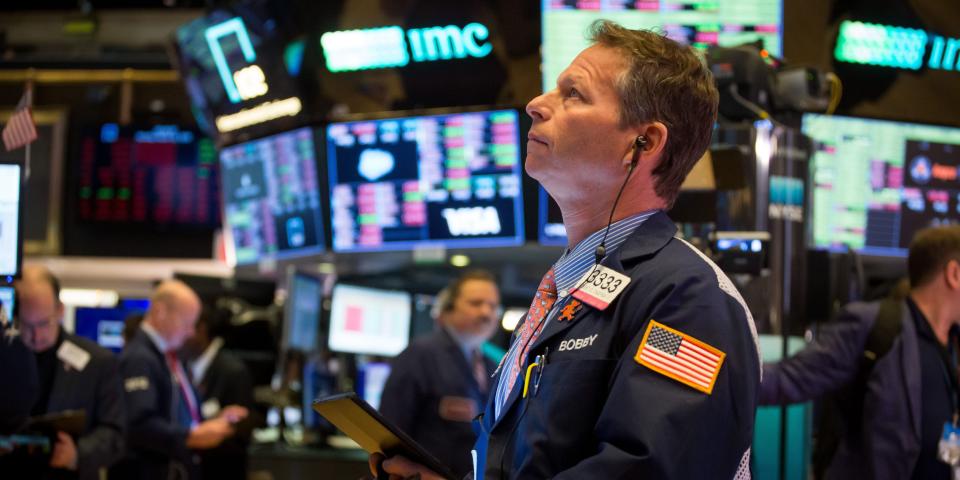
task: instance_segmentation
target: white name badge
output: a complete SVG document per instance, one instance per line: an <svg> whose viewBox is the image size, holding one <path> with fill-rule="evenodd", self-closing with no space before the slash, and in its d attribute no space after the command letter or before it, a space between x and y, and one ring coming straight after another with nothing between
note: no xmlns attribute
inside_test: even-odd
<svg viewBox="0 0 960 480"><path fill-rule="evenodd" d="M599 310L605 310L632 280L627 276L602 265L597 265L586 273L576 284L576 288L572 293L573 297Z"/></svg>
<svg viewBox="0 0 960 480"><path fill-rule="evenodd" d="M91 357L90 353L89 353L73 343L65 340L61 345L57 352L57 357L66 364L78 371L82 371L88 363Z"/></svg>

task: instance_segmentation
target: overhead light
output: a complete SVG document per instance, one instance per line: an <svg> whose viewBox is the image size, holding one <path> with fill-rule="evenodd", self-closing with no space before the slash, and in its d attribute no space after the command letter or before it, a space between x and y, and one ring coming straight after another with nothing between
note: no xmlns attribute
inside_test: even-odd
<svg viewBox="0 0 960 480"><path fill-rule="evenodd" d="M522 317L527 311L524 309L516 308L505 309L501 323L502 327L507 331L514 331Z"/></svg>
<svg viewBox="0 0 960 480"><path fill-rule="evenodd" d="M82 307L112 307L116 306L119 300L119 293L113 290L83 289L63 288L60 292L59 296L61 303L71 306Z"/></svg>
<svg viewBox="0 0 960 480"><path fill-rule="evenodd" d="M462 268L468 266L470 263L470 259L467 255L458 254L450 256L450 262L453 266Z"/></svg>

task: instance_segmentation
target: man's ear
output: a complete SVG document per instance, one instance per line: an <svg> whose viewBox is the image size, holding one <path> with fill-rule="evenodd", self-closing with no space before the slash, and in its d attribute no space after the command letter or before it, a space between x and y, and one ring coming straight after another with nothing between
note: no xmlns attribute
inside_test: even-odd
<svg viewBox="0 0 960 480"><path fill-rule="evenodd" d="M659 161L666 146L668 138L668 128L661 122L657 121L642 125L635 129L636 139L642 139L642 141L635 140L630 150L624 159L624 166L629 167L635 156L638 161L638 165L643 165L649 170L653 170Z"/></svg>
<svg viewBox="0 0 960 480"><path fill-rule="evenodd" d="M960 261L956 260L949 260L945 269L945 279L949 288L955 291L960 289Z"/></svg>

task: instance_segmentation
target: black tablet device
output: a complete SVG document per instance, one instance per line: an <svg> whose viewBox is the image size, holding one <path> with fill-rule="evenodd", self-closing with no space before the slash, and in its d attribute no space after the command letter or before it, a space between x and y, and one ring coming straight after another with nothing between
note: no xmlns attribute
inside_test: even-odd
<svg viewBox="0 0 960 480"><path fill-rule="evenodd" d="M368 453L381 453L388 457L401 455L432 470L448 480L460 480L449 469L397 427L381 416L375 409L352 392L314 400L313 409L325 418L357 443Z"/></svg>
<svg viewBox="0 0 960 480"><path fill-rule="evenodd" d="M33 417L30 418L24 430L27 431L45 434L55 437L57 431L62 431L77 439L83 432L86 420L86 413L82 410L65 410L67 411L55 412Z"/></svg>

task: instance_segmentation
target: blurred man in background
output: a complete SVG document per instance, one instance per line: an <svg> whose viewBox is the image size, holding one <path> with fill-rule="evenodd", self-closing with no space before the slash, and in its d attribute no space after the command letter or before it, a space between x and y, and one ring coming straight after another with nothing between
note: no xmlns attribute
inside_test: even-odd
<svg viewBox="0 0 960 480"><path fill-rule="evenodd" d="M196 325L194 336L187 341L184 350L188 359L194 387L198 393L203 417L213 418L220 414L223 407L229 405L239 405L251 411L254 403L252 378L242 361L224 349L223 331L226 319L217 318L217 312L205 305ZM236 426L236 433L217 447L201 452L203 478L231 479L244 480L247 475L248 458L247 451L252 433L252 425L249 418Z"/></svg>
<svg viewBox="0 0 960 480"><path fill-rule="evenodd" d="M893 295L880 302L855 302L845 307L835 322L823 328L815 342L791 358L765 366L760 398L761 404L784 404L810 401L830 394L838 409L836 417L840 422L835 447L814 462L819 477L830 479L868 478L873 479L951 479L959 470L938 458L938 447L947 423L956 423L960 410L957 363L960 334L960 225L919 231L910 246L908 264L910 287L908 296Z"/></svg>
<svg viewBox="0 0 960 480"><path fill-rule="evenodd" d="M194 452L215 448L234 433L233 424L246 417L246 409L238 406L224 407L215 418L204 421L201 412L199 398L176 352L194 332L196 322L201 310L200 300L190 287L179 281L164 281L155 289L140 329L126 346L120 358L120 366L128 411L128 455L111 473L118 478L171 480L201 478L200 457Z"/></svg>
<svg viewBox="0 0 960 480"><path fill-rule="evenodd" d="M64 308L59 298L59 280L43 266L26 266L20 281L16 285L19 297L19 316L17 320L23 342L34 353L39 381L39 394L31 413L35 416L69 410L82 410L87 413L83 432L77 440L65 432L59 431L49 465L56 470L49 475L56 478L98 479L101 472L120 459L124 449L125 411L116 358L111 352L88 340L64 332L61 326Z"/></svg>
<svg viewBox="0 0 960 480"><path fill-rule="evenodd" d="M382 397L380 410L385 417L393 422L455 472L462 475L472 470L470 450L476 438L471 426L472 419L483 410L490 387L490 378L495 365L483 356L479 347L495 333L498 324L500 304L499 292L493 276L486 271L471 271L456 279L438 295L434 312L441 328L432 335L414 340L409 347L394 360Z"/></svg>

